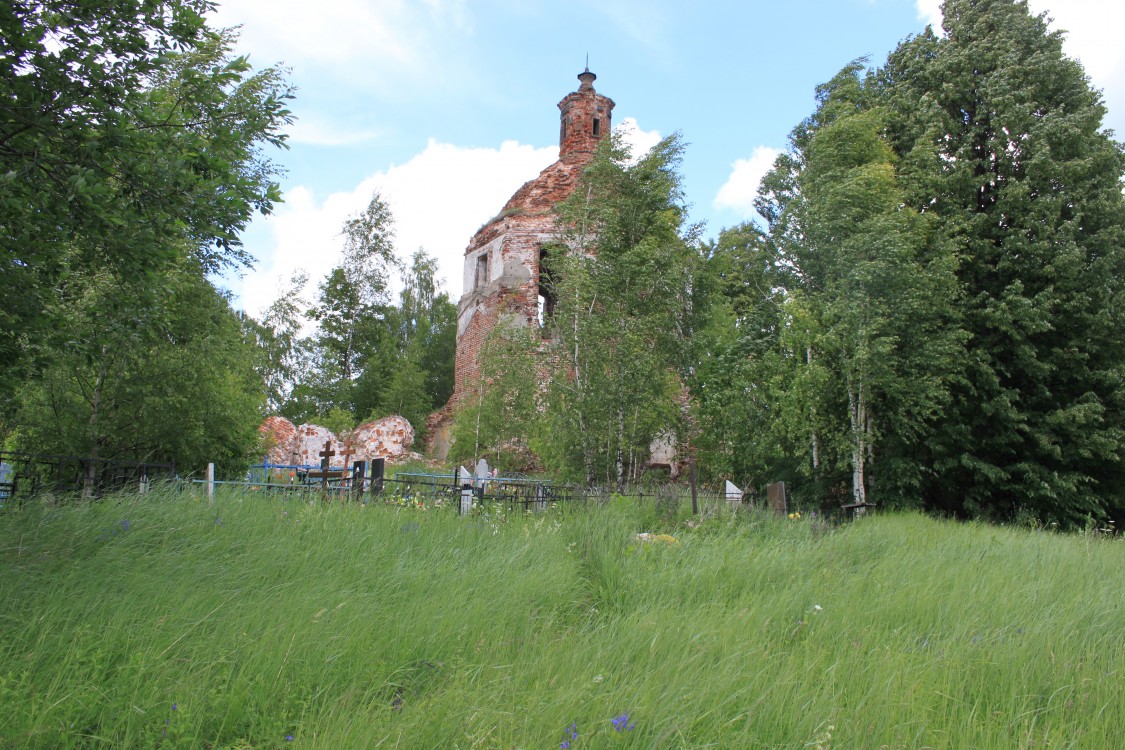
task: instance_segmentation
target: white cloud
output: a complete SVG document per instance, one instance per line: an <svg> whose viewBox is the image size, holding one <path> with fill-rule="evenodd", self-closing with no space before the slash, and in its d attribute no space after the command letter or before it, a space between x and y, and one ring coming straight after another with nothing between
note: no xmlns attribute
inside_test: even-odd
<svg viewBox="0 0 1125 750"><path fill-rule="evenodd" d="M916 6L918 18L934 28L935 33L942 34L942 23L941 0L916 0Z"/></svg>
<svg viewBox="0 0 1125 750"><path fill-rule="evenodd" d="M732 211L744 219L749 219L757 216L753 202L757 195L758 188L762 178L772 167L774 162L782 151L766 146L757 146L749 159L739 159L734 162L730 176L719 190L713 202L714 209Z"/></svg>
<svg viewBox="0 0 1125 750"><path fill-rule="evenodd" d="M437 51L472 33L471 20L462 0L427 0L424 4L407 0L321 0L311 4L303 0L224 0L211 15L216 26L241 26L239 50L250 52L254 64L260 67L280 61L298 71L320 71L338 82L342 80L353 86L362 82L367 88L393 88L397 79L417 79L431 74L438 58Z"/></svg>
<svg viewBox="0 0 1125 750"><path fill-rule="evenodd" d="M1051 21L1051 30L1065 30L1064 53L1081 61L1094 86L1102 90L1110 113L1109 119L1117 124L1117 129L1121 131L1125 113L1125 46L1120 43L1120 31L1125 25L1125 3L1096 0L1029 0L1029 9L1036 14L1046 12ZM940 9L941 0L915 0L919 19L932 24L939 33L942 17Z"/></svg>
<svg viewBox="0 0 1125 750"><path fill-rule="evenodd" d="M1103 90L1112 115L1125 109L1125 45L1121 45L1120 32L1125 25L1125 4L1098 0L1030 0L1029 7L1033 13L1046 12L1052 20L1051 30L1065 30L1064 52L1080 60L1095 86Z"/></svg>
<svg viewBox="0 0 1125 750"><path fill-rule="evenodd" d="M266 238L260 247L246 246L259 260L256 271L230 284L241 298L241 307L256 316L277 297L277 291L296 269L308 270L313 288L340 259L343 250L339 230L346 219L362 210L377 189L390 206L396 221L396 249L404 261L420 246L439 260L439 272L454 301L460 296L464 249L477 229L500 210L506 201L522 184L558 158L557 147L537 148L507 140L498 149L464 148L431 140L425 149L405 163L372 175L350 190L333 193L322 200L302 185L288 190L285 203L262 223Z"/></svg>
<svg viewBox="0 0 1125 750"><path fill-rule="evenodd" d="M634 162L639 159L661 140L661 134L657 131L645 131L640 129L635 118L624 118L615 129L621 133L625 142L629 147Z"/></svg>
<svg viewBox="0 0 1125 750"><path fill-rule="evenodd" d="M290 144L305 144L319 146L345 146L356 145L373 140L382 135L382 131L364 128L354 129L321 119L310 119L306 117L298 117L288 130Z"/></svg>

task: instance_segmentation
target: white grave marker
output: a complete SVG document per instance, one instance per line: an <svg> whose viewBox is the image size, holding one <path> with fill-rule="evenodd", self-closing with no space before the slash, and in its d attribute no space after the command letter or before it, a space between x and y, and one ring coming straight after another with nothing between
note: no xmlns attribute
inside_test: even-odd
<svg viewBox="0 0 1125 750"><path fill-rule="evenodd" d="M458 471L458 482L461 488L461 496L459 513L463 516L468 515L471 509L473 496L472 483L472 477L468 469L459 466Z"/></svg>
<svg viewBox="0 0 1125 750"><path fill-rule="evenodd" d="M732 507L736 507L741 503L743 495L743 491L736 486L731 481L727 480L725 484L725 493L727 501Z"/></svg>

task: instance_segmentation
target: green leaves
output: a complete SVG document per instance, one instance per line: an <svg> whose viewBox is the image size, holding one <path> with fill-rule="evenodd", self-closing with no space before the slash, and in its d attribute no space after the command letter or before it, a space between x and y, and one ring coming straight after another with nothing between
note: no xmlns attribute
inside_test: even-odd
<svg viewBox="0 0 1125 750"><path fill-rule="evenodd" d="M945 512L1005 518L1027 513L1064 525L1081 523L1086 514L1122 513L1122 370L1125 348L1120 336L1125 262L1122 148L1099 129L1104 108L1076 62L1062 57L1060 35L1048 33L1045 20L1012 0L947 0L945 39L928 32L900 44L883 68L866 73L854 62L817 91L818 109L792 132L792 149L763 181L758 207L771 226L767 246L780 258L786 315L776 340L776 406L760 414L770 428L784 431L810 469L819 462L821 476L851 470L853 493L871 489L880 502L917 503Z"/></svg>
<svg viewBox="0 0 1125 750"><path fill-rule="evenodd" d="M696 243L697 229L684 225L685 214L678 170L684 147L677 135L664 140L634 162L617 133L601 142L577 189L557 209L563 241L548 257L548 270L558 297L550 329L553 372L544 415L548 426L540 450L550 467L578 478L618 483L637 478L648 464L651 443L659 437L676 440L683 431L682 391L692 355L691 339L696 325L692 289L701 260Z"/></svg>
<svg viewBox="0 0 1125 750"><path fill-rule="evenodd" d="M0 12L0 176L0 242L0 267L20 270L0 293L0 312L8 323L0 334L0 391L13 388L21 373L36 364L26 343L58 323L47 315L67 267L93 271L103 266L125 276L154 279L188 247L206 272L252 262L237 239L254 211L268 212L280 195L274 179L277 169L260 150L263 143L282 145L291 116L285 104L293 96L280 68L253 73L244 57L233 55L234 33L210 31L202 19L214 4L200 0L169 0L165 2L72 2L16 0Z"/></svg>

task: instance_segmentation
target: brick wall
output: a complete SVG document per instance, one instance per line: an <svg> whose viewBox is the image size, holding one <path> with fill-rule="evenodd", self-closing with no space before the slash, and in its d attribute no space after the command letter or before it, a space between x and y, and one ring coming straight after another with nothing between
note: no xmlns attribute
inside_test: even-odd
<svg viewBox="0 0 1125 750"><path fill-rule="evenodd" d="M464 290L458 305L458 324L454 392L447 406L426 421L432 437L443 433L461 399L471 392L480 374L480 352L486 338L502 317L529 326L538 326L539 257L541 249L556 237L554 207L573 192L583 169L592 158L597 142L611 130L614 101L596 92L592 85L596 76L587 70L579 75L580 88L563 98L557 105L560 112L560 158L513 194L501 211L477 231L465 251ZM478 284L483 256L488 270L485 283Z"/></svg>

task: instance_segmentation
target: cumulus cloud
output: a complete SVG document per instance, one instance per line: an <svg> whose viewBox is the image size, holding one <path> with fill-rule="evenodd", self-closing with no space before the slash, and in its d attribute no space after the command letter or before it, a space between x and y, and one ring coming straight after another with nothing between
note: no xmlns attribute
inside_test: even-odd
<svg viewBox="0 0 1125 750"><path fill-rule="evenodd" d="M739 159L734 162L731 174L719 190L713 202L714 209L731 211L744 220L757 217L753 202L757 195L758 188L762 178L771 168L781 151L767 146L757 146L749 159Z"/></svg>
<svg viewBox="0 0 1125 750"><path fill-rule="evenodd" d="M620 132L625 142L629 147L634 162L643 156L662 139L658 130L648 131L640 129L635 118L624 118L615 129Z"/></svg>
<svg viewBox="0 0 1125 750"><path fill-rule="evenodd" d="M934 28L935 33L942 34L942 22L943 18L941 10L941 4L942 0L916 0L916 6L918 18Z"/></svg>
<svg viewBox="0 0 1125 750"><path fill-rule="evenodd" d="M1066 31L1064 50L1068 55L1079 59L1096 87L1103 89L1112 113L1125 108L1125 48L1120 41L1120 29L1125 26L1125 4L1109 3L1099 0L1030 0L1029 7L1033 13L1046 13L1052 20L1051 29Z"/></svg>
<svg viewBox="0 0 1125 750"><path fill-rule="evenodd" d="M353 188L318 197L306 186L291 187L277 212L261 221L252 237L246 237L247 247L259 260L255 271L228 283L241 299L241 307L255 316L270 304L296 269L308 271L312 288L339 262L343 251L340 229L346 219L362 210L377 190L390 207L395 218L397 253L404 262L420 247L439 260L439 273L454 301L462 293L463 253L475 231L502 208L514 191L558 158L558 146L539 148L507 140L497 148L468 148L430 140L424 150L404 163L370 175ZM659 132L642 130L633 118L625 118L618 127L636 155L644 154L661 139Z"/></svg>
<svg viewBox="0 0 1125 750"><path fill-rule="evenodd" d="M241 299L241 307L256 316L275 299L279 289L297 268L306 270L315 285L341 260L342 248L341 227L345 220L363 210L376 190L390 206L396 221L396 248L403 261L420 247L439 260L439 272L455 301L461 294L463 252L475 230L496 213L520 186L558 158L557 147L539 148L508 141L496 149L460 147L431 140L425 149L405 163L371 175L351 189L319 197L303 185L288 190L285 203L261 224L263 238L251 246L248 237L247 248L259 258L256 272L230 284Z"/></svg>

